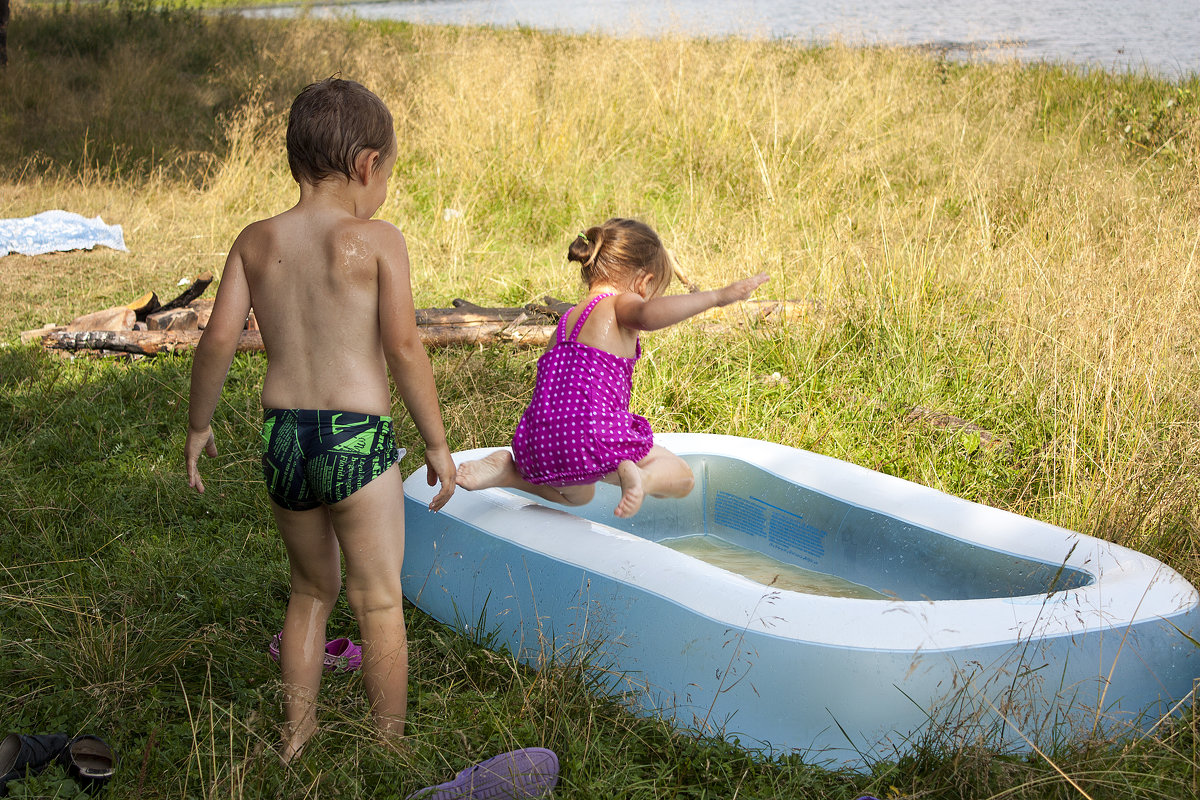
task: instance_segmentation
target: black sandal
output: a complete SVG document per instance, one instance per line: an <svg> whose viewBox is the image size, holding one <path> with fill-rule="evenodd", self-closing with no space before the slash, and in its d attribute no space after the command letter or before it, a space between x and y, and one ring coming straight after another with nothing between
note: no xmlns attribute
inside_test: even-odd
<svg viewBox="0 0 1200 800"><path fill-rule="evenodd" d="M104 741L94 735L81 735L69 741L60 751L58 755L59 762L68 775L72 778L90 795L98 794L114 773L117 759L113 752Z"/></svg>
<svg viewBox="0 0 1200 800"><path fill-rule="evenodd" d="M13 733L7 735L0 743L0 796L7 794L7 786L10 781L24 779L27 775L39 773L57 757L68 744L68 737L64 734L25 735Z"/></svg>

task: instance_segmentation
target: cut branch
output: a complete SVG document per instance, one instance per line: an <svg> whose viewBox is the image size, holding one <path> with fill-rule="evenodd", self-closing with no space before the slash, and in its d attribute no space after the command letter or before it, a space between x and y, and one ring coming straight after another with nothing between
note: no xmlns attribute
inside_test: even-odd
<svg viewBox="0 0 1200 800"><path fill-rule="evenodd" d="M972 434L978 435L981 447L1005 452L1011 454L1013 446L989 430L967 420L956 416L917 405L908 409L903 419L905 424L923 423L929 426L954 431L962 431Z"/></svg>
<svg viewBox="0 0 1200 800"><path fill-rule="evenodd" d="M47 333L42 339L44 345L49 348L71 351L102 350L151 356L166 352L176 352L194 348L202 335L202 331L67 331L55 330ZM444 325L420 326L418 330L422 343L430 348L499 342L506 342L529 347L546 346L554 332L554 326L532 325L512 325L505 323L483 323L476 325L464 326ZM261 333L257 331L242 331L237 348L237 352L255 352L264 350Z"/></svg>
<svg viewBox="0 0 1200 800"><path fill-rule="evenodd" d="M45 347L70 351L103 350L144 355L153 355L190 349L195 347L203 332L198 330L173 331L51 331L42 340ZM260 333L256 331L243 331L239 338L237 352L260 351L264 349Z"/></svg>
<svg viewBox="0 0 1200 800"><path fill-rule="evenodd" d="M159 307L157 311L165 311L185 306L200 297L211 283L213 279L212 273L206 271L196 278L188 288L174 299Z"/></svg>

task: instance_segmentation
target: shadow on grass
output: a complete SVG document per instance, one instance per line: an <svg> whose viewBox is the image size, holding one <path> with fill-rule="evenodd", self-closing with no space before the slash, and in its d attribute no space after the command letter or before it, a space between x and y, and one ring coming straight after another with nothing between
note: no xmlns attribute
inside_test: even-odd
<svg viewBox="0 0 1200 800"><path fill-rule="evenodd" d="M17 7L9 27L9 64L0 74L0 172L15 180L28 171L38 174L97 168L115 176L137 176L161 169L198 181L225 146L222 122L248 100L286 102L310 79L286 64L269 63L269 43L285 26L247 19L235 14L204 14L197 10L162 5L150 0L118 0L114 2Z"/></svg>

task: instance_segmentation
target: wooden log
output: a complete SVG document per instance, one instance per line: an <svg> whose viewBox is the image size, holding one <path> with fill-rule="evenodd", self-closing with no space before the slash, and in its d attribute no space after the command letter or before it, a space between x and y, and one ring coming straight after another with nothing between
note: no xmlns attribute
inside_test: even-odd
<svg viewBox="0 0 1200 800"><path fill-rule="evenodd" d="M133 309L126 306L117 306L77 317L68 324L67 329L71 331L130 331L136 321L136 314Z"/></svg>
<svg viewBox="0 0 1200 800"><path fill-rule="evenodd" d="M146 318L147 329L151 331L163 331L198 330L198 313L190 307L182 307L153 313Z"/></svg>
<svg viewBox="0 0 1200 800"><path fill-rule="evenodd" d="M45 325L40 328L23 331L20 334L20 342L23 344L28 344L32 342L42 340L48 333L66 330L65 326L56 325L51 323Z"/></svg>
<svg viewBox="0 0 1200 800"><path fill-rule="evenodd" d="M72 351L103 350L148 355L186 350L195 347L203 333L198 330L174 331L74 331L51 330L42 338L43 344L48 348ZM471 326L426 326L418 328L422 343L429 348L501 342L530 347L546 346L555 330L554 326L532 325L510 325L506 323L485 323ZM260 331L242 331L237 348L237 352L256 352L264 349Z"/></svg>
<svg viewBox="0 0 1200 800"><path fill-rule="evenodd" d="M211 272L206 271L197 277L190 286L174 299L162 305L159 310L164 311L182 307L187 305L201 296L213 280L213 276Z"/></svg>
<svg viewBox="0 0 1200 800"><path fill-rule="evenodd" d="M449 310L430 309L426 311L447 311L442 319L430 324L459 324L460 319L471 323L479 321L514 321L523 315L544 317L548 321L556 321L562 313L547 305L529 303L522 307L483 307L457 297L452 302L454 308ZM421 324L420 318L421 311L418 311L418 324ZM569 304L563 304L566 308L570 308ZM545 298L549 301L554 299Z"/></svg>
<svg viewBox="0 0 1200 800"><path fill-rule="evenodd" d="M543 297L540 303L531 303L526 305L526 308L534 312L544 314L556 321L563 315L568 313L573 306L573 304L567 302L548 295Z"/></svg>
<svg viewBox="0 0 1200 800"><path fill-rule="evenodd" d="M456 345L507 342L522 346L546 346L555 330L554 325L534 325L499 323L483 323L478 325L466 326L426 326L418 328L422 343L427 347L436 348Z"/></svg>
<svg viewBox="0 0 1200 800"><path fill-rule="evenodd" d="M700 289L682 270L679 266L673 252L668 250L668 258L670 262L674 276L685 286L689 293L698 293Z"/></svg>
<svg viewBox="0 0 1200 800"><path fill-rule="evenodd" d="M511 322L526 312L520 308L484 308L467 303L464 307L416 309L416 319L418 326L443 325L470 325L501 322Z"/></svg>
<svg viewBox="0 0 1200 800"><path fill-rule="evenodd" d="M908 409L903 419L903 423L910 424L921 423L933 427L956 431L964 431L968 433L978 435L981 448L1011 454L1012 450L1012 445L985 428L962 418L946 413L923 407L918 405Z"/></svg>
<svg viewBox="0 0 1200 800"><path fill-rule="evenodd" d="M197 328L203 330L207 325L211 315L215 300L211 298L203 298L192 301L187 307L193 309L197 314Z"/></svg>
<svg viewBox="0 0 1200 800"><path fill-rule="evenodd" d="M161 309L161 304L155 292L150 291L127 305L135 312L137 321L146 321L147 317L152 314Z"/></svg>
<svg viewBox="0 0 1200 800"><path fill-rule="evenodd" d="M43 339L45 347L71 351L102 350L147 355L187 350L195 347L203 332L196 330L178 331L59 331L47 334ZM245 331L240 335L237 352L251 352L264 350L260 333Z"/></svg>

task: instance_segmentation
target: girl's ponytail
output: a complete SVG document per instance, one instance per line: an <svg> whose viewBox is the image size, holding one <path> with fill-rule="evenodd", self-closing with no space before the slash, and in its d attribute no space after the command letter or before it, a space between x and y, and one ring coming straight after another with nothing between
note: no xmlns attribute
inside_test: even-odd
<svg viewBox="0 0 1200 800"><path fill-rule="evenodd" d="M591 227L576 236L569 246L567 259L580 264L581 279L590 287L599 284L627 287L640 272L651 272L655 277L655 291L660 294L669 283L672 273L669 257L658 236L650 227L636 220L613 218L601 225Z"/></svg>
<svg viewBox="0 0 1200 800"><path fill-rule="evenodd" d="M586 283L592 283L591 276L603 243L604 235L602 227L594 226L577 235L568 248L568 260L578 262L581 266L581 272Z"/></svg>

